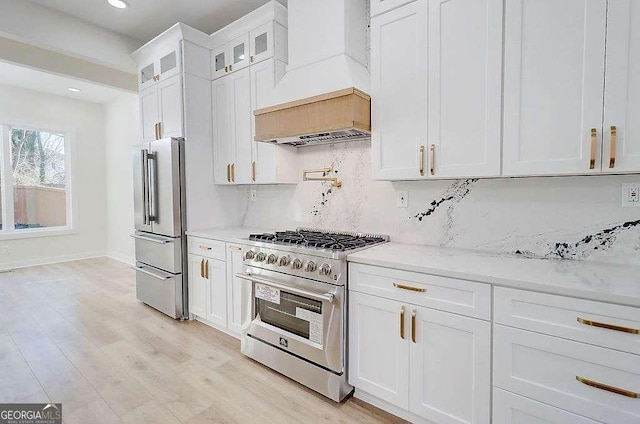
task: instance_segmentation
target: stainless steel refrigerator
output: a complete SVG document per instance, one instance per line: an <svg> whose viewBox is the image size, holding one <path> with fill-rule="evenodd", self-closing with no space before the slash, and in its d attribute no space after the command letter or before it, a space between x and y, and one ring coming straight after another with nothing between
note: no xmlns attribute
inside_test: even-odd
<svg viewBox="0 0 640 424"><path fill-rule="evenodd" d="M135 237L136 275L136 295L139 300L176 319L185 319L188 315L186 240L186 209L184 179L184 141L180 139L167 138L135 146L133 154L134 184Z"/></svg>

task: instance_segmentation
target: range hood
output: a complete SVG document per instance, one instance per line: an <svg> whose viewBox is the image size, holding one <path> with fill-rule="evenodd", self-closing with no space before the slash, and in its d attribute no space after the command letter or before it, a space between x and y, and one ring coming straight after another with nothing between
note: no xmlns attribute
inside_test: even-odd
<svg viewBox="0 0 640 424"><path fill-rule="evenodd" d="M262 109L255 111L256 133L255 139L259 141L266 141L299 146L361 139L370 137L370 97L365 93L352 87L347 89L340 90Z"/></svg>
<svg viewBox="0 0 640 424"><path fill-rule="evenodd" d="M288 0L288 63L286 72L264 104L271 105L255 111L255 140L300 146L361 139L370 137L370 78L367 68L368 17L367 0Z"/></svg>

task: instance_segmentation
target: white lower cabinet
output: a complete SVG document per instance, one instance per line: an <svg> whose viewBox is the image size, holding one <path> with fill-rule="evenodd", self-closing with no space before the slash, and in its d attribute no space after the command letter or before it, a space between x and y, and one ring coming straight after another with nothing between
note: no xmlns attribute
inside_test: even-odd
<svg viewBox="0 0 640 424"><path fill-rule="evenodd" d="M499 389L494 389L493 396L493 424L598 424L598 422L527 398Z"/></svg>
<svg viewBox="0 0 640 424"><path fill-rule="evenodd" d="M189 301L189 309L191 316L237 337L240 333L241 323L241 293L242 281L234 276L242 270L242 246L239 244L189 237L189 272L188 279Z"/></svg>
<svg viewBox="0 0 640 424"><path fill-rule="evenodd" d="M438 424L490 423L490 382L491 326L489 322L356 292L351 292L349 307L349 382L356 388L417 416Z"/></svg>

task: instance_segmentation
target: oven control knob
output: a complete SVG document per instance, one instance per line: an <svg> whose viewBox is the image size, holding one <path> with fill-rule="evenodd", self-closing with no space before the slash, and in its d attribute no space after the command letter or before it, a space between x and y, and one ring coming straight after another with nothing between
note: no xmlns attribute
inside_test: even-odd
<svg viewBox="0 0 640 424"><path fill-rule="evenodd" d="M275 264L278 260L278 256L274 254L269 254L267 258L267 264Z"/></svg>
<svg viewBox="0 0 640 424"><path fill-rule="evenodd" d="M298 259L294 259L291 266L292 266L292 268L297 270L302 268L302 262Z"/></svg>
<svg viewBox="0 0 640 424"><path fill-rule="evenodd" d="M245 254L245 260L250 260L254 258L255 256L255 252L252 250L248 250Z"/></svg>
<svg viewBox="0 0 640 424"><path fill-rule="evenodd" d="M282 256L279 260L278 265L281 266L288 266L290 262L290 257L288 256Z"/></svg>
<svg viewBox="0 0 640 424"><path fill-rule="evenodd" d="M331 267L329 264L325 263L323 263L319 268L319 274L322 275L330 275L331 273Z"/></svg>
<svg viewBox="0 0 640 424"><path fill-rule="evenodd" d="M305 271L310 272L314 272L317 268L316 264L312 261L308 261L306 264L305 269Z"/></svg>
<svg viewBox="0 0 640 424"><path fill-rule="evenodd" d="M266 254L262 252L259 252L255 257L255 261L259 262L263 262L266 258Z"/></svg>

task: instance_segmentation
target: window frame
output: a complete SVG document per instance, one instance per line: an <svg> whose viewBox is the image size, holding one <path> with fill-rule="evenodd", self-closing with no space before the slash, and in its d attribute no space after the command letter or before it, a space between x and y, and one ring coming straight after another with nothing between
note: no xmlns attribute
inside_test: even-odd
<svg viewBox="0 0 640 424"><path fill-rule="evenodd" d="M76 157L75 152L75 129L71 128L62 129L54 124L14 119L0 119L0 189L2 193L2 198L0 202L0 213L2 217L2 229L0 229L0 240L5 240L77 234L77 202L75 190L76 185L75 172ZM14 206L14 192L11 160L10 129L14 128L60 134L64 136L66 182L65 187L66 225L54 227L15 229L14 224L15 215Z"/></svg>

